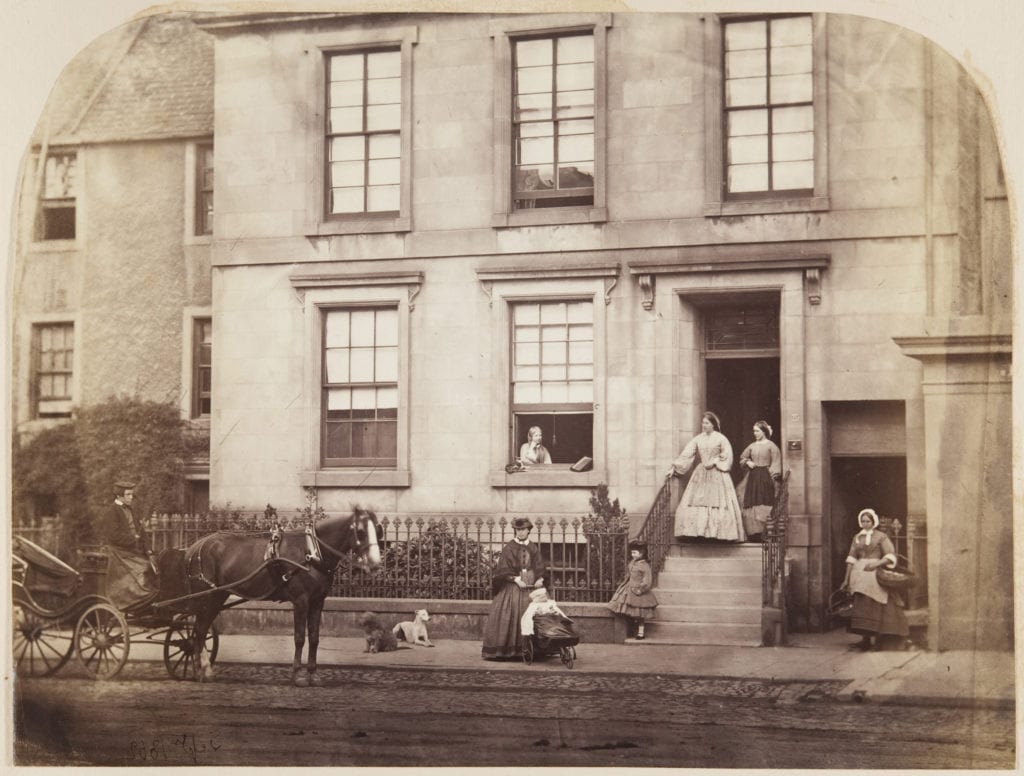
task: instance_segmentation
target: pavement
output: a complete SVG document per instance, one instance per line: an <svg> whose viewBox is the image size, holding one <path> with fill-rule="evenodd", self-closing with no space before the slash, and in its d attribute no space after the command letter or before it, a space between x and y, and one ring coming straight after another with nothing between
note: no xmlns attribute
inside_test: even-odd
<svg viewBox="0 0 1024 776"><path fill-rule="evenodd" d="M822 634L792 634L789 647L758 647L675 645L630 642L623 644L578 644L574 673L671 675L704 678L754 679L784 682L842 681L847 683L837 696L840 701L1005 709L1015 708L1015 666L1013 653L988 651L904 651L854 652L847 649L855 637L839 630ZM404 647L394 652L369 654L362 651L366 643L361 638L321 636L318 658L321 666L393 666L405 668L505 671L566 670L556 658L547 658L528 667L519 660L487 661L481 660L479 640L437 640L435 648ZM291 635L221 634L217 663L290 664L294 650ZM163 660L159 645L133 645L130 659Z"/></svg>

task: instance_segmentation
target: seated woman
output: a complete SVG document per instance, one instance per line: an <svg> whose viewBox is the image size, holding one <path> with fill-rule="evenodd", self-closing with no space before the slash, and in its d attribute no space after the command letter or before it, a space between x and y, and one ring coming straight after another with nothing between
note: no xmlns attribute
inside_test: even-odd
<svg viewBox="0 0 1024 776"><path fill-rule="evenodd" d="M534 426L529 429L528 436L528 441L521 446L519 457L524 464L551 464L552 461L549 453L542 443L542 429L538 426Z"/></svg>
<svg viewBox="0 0 1024 776"><path fill-rule="evenodd" d="M876 570L882 566L894 567L898 564L893 543L886 534L878 530L879 518L873 509L861 509L857 519L861 530L853 539L846 562L846 573L842 588L853 593L853 608L848 630L863 637L850 648L863 650L882 649L885 640L897 641L901 647L905 646L909 635L909 628L903 609L904 603L899 594L880 585L876 577Z"/></svg>

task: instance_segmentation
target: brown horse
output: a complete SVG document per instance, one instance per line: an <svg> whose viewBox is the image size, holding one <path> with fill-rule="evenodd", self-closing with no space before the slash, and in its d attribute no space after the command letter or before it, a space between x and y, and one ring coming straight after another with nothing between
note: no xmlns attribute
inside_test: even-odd
<svg viewBox="0 0 1024 776"><path fill-rule="evenodd" d="M293 606L295 648L292 679L295 686L322 685L316 662L323 605L335 570L340 560L353 553L358 566L364 569L375 568L381 561L379 544L380 526L374 513L356 507L351 515L326 517L310 529L281 531L275 542L270 532L255 536L221 532L209 535L192 544L184 553L189 593L212 592L192 598L189 608L195 615L194 646L196 674L201 682L213 678L213 668L204 648L207 631L231 594L246 600L290 601ZM307 631L309 638L307 666L308 679L300 673L302 651Z"/></svg>

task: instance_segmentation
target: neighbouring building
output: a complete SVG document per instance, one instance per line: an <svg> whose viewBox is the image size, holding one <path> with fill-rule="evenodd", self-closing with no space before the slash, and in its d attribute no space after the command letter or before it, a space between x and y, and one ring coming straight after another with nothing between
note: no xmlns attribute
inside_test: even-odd
<svg viewBox="0 0 1024 776"><path fill-rule="evenodd" d="M22 165L12 286L12 417L16 445L72 416L75 407L92 405L118 394L178 404L198 435L209 434L212 325L210 273L213 179L213 39L181 14L133 20L96 40L69 63L49 96ZM207 508L209 465L205 458L188 462L188 504L195 509ZM53 514L54 503L40 493L32 515L18 515L20 521Z"/></svg>

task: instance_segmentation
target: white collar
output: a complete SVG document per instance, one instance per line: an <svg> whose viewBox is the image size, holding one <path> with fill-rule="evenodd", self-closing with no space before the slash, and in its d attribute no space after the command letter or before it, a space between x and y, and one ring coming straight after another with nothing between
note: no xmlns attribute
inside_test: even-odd
<svg viewBox="0 0 1024 776"><path fill-rule="evenodd" d="M865 538L864 545L870 545L873 532L875 530L873 526L870 528L862 529L857 536L864 536Z"/></svg>
<svg viewBox="0 0 1024 776"><path fill-rule="evenodd" d="M516 537L513 537L513 541L520 545L525 546L529 545L530 543L529 537L525 540L520 540Z"/></svg>

